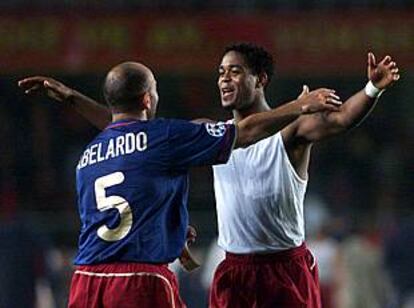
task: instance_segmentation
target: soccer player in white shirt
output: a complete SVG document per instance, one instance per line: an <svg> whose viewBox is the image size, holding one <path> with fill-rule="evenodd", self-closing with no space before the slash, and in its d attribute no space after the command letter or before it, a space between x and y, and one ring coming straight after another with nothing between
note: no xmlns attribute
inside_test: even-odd
<svg viewBox="0 0 414 308"><path fill-rule="evenodd" d="M368 53L368 82L366 86L347 100L340 108L340 112L324 112L302 116L274 135L246 148L233 151L227 164L213 167L219 234L218 245L226 251L226 258L217 268L211 289L210 300L210 307L305 307L312 308L321 306L317 267L315 260L305 245L303 206L308 179L308 167L311 149L314 143L345 131L358 125L373 109L380 94L394 83L399 77L397 65L388 55L377 64L373 53ZM233 112L233 122L237 122L252 114L264 112L270 109L265 96L265 90L271 79L273 72L273 61L271 55L261 47L251 44L238 44L226 47L219 69L218 86L220 90L222 106ZM306 95L309 90L305 85L302 95Z"/></svg>

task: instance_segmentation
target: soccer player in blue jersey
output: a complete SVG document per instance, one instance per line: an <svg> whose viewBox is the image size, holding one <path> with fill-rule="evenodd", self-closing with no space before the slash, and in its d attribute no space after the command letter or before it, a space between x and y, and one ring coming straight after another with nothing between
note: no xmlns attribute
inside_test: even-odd
<svg viewBox="0 0 414 308"><path fill-rule="evenodd" d="M156 81L150 69L139 63L127 62L116 66L108 73L104 85L104 95L112 117L111 123L87 145L78 163L76 172L78 201L78 209L81 221L78 252L75 260L76 268L72 280L68 307L186 307L179 295L176 278L166 265L180 256L185 243L188 220L187 204L188 200L188 169L193 166L225 163L234 148L245 147L274 134L289 123L304 114L325 111L337 111L339 101L333 90L321 89L310 93L277 109L250 116L235 124L213 123L193 123L188 121L168 119L155 119L158 100ZM46 89L58 98L66 92L64 86L51 79L36 77L21 81L19 85L29 93ZM52 83L63 91L51 90ZM96 110L101 110L100 105L95 105ZM261 82L253 79L249 82Z"/></svg>

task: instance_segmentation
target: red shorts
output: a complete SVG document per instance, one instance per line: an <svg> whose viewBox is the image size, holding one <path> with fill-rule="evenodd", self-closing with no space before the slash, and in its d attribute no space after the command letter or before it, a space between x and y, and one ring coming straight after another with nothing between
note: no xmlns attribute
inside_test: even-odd
<svg viewBox="0 0 414 308"><path fill-rule="evenodd" d="M134 308L138 307L142 308L149 307L153 308L157 307L164 308L181 308L186 307L179 296L178 285L175 275L168 269L167 265L157 265L137 263L113 263L95 265L77 266L73 275L72 280L69 298L68 308L98 308L102 307L109 308Z"/></svg>
<svg viewBox="0 0 414 308"><path fill-rule="evenodd" d="M215 273L210 295L210 308L234 307L243 308L264 307L293 308L321 308L317 265L313 256L304 244L299 247L276 253L268 254L247 254L243 255L226 253L226 258L218 267Z"/></svg>

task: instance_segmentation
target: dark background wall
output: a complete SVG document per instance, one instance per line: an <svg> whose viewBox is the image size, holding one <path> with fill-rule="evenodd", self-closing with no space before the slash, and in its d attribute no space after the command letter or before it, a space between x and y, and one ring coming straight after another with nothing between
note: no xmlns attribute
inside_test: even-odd
<svg viewBox="0 0 414 308"><path fill-rule="evenodd" d="M293 48L269 43L269 32L262 37L256 37L260 30L247 36L275 51L276 75L266 95L273 106L293 99L300 93L303 83L312 88L324 86L335 88L344 100L366 84L366 46L373 46L379 58L390 52L399 64L402 78L393 88L385 92L373 114L359 128L314 146L311 163L308 196L325 214L308 233L309 240L315 239L319 226L324 226L329 238L340 244L356 234L364 235L368 232L381 252L381 265L390 277L392 293L391 306L398 307L413 290L413 276L404 275L401 258L413 256L408 248L413 229L413 155L414 77L413 28L401 26L414 20L414 7L412 1L317 1L244 1L240 2L196 1L171 2L167 1L81 1L62 1L56 2L30 1L30 9L36 11L36 17L46 16L48 28L52 20L65 20L66 11L70 13L69 26L74 28L87 7L91 15L102 21L117 22L117 14L128 21L133 15L144 16L147 9L155 16L148 25L163 24L166 10L176 13L178 9L186 11L169 20L171 24L180 24L183 16L196 17L195 28L211 37L206 49L189 47L184 44L177 54L177 62L170 55L151 51L149 42L142 52L139 46L140 37L129 38L135 42L124 57L112 50L107 56L95 51L75 51L75 57L81 57L75 70L70 64L60 65L64 58L60 51L70 48L70 44L57 43L52 63L46 56L25 48L29 34L15 33L0 45L0 54L5 59L0 66L0 152L0 238L4 244L0 246L1 261L8 270L0 280L0 307L29 307L34 301L29 296L26 303L18 303L14 292L25 289L37 294L39 307L60 307L64 305L79 226L74 189L74 169L83 147L98 131L67 106L56 104L45 98L26 98L17 86L18 79L34 73L50 75L102 102L101 86L105 71L113 65L126 59L148 62L155 67L160 93L159 116L190 119L202 116L223 120L232 116L221 111L216 83L216 67L220 59L220 50L228 43L244 37L242 33L260 19L269 19L269 15L279 16L290 29L298 26L291 20L300 14L302 22L317 15L318 21L334 20L336 15L357 34L359 25L345 20L351 14L370 15L364 25L368 28L378 20L385 23L390 13L394 22L389 27L397 32L399 48L395 49L396 35L390 30L383 30L379 36L367 36L363 46L348 42L353 36L343 36L344 47L343 52L320 35L337 31L328 24L304 45L290 38ZM192 223L199 229L199 238L195 248L200 259L205 259L210 244L216 236L216 227L211 172L207 167L191 172L190 210ZM0 33L14 23L19 24L19 15L24 17L23 25L30 24L29 1L3 1L0 5ZM201 277L201 269L198 274L183 275L183 288L190 307L205 306L205 292L192 299L196 291L185 286ZM213 27L214 19L222 25L237 28L228 17L235 13L243 21L241 30L233 32ZM316 43L310 54L309 43L325 41L320 52ZM197 19L197 13L214 16L211 25L206 18ZM197 50L202 54L208 66L197 60ZM63 33L58 42L77 36ZM172 41L179 33L163 33ZM284 23L278 23L275 32L276 37ZM305 30L308 24L304 23L295 33ZM305 209L310 212L315 208L311 205ZM183 64L184 59L196 65ZM149 29L144 37L152 37ZM309 227L313 227L313 220L309 219ZM404 253L393 255L399 249ZM5 12L12 12L10 19ZM14 275L16 280L7 280Z"/></svg>

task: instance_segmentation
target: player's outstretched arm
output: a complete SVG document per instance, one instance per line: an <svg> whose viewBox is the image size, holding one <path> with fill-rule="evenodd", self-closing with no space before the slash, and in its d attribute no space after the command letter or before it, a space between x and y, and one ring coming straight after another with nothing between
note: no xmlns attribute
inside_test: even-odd
<svg viewBox="0 0 414 308"><path fill-rule="evenodd" d="M365 88L359 91L349 98L340 108L339 112L332 113L326 112L300 118L296 123L286 130L295 130L294 135L310 142L314 142L350 129L357 126L362 123L375 107L381 93L392 86L400 77L399 70L395 61L389 56L384 57L378 64L373 53L368 53L368 66L367 68L368 82ZM284 135L289 135L286 131Z"/></svg>
<svg viewBox="0 0 414 308"><path fill-rule="evenodd" d="M342 111L334 116L338 117L338 121L347 129L358 125L368 116L375 106L381 93L393 85L400 77L399 70L395 61L394 62L390 56L385 57L377 64L373 53L368 53L368 63L367 74L369 82L365 88L354 95L347 100L343 107Z"/></svg>
<svg viewBox="0 0 414 308"><path fill-rule="evenodd" d="M325 111L335 112L339 110L339 106L342 104L339 99L334 90L324 88L309 92L304 87L304 91L300 97L296 100L283 105L275 109L266 112L258 113L251 115L237 123L238 129L238 134L235 147L245 147L270 136L281 130L287 125L302 115Z"/></svg>
<svg viewBox="0 0 414 308"><path fill-rule="evenodd" d="M111 113L106 107L90 98L77 91L50 77L38 76L24 78L18 82L19 87L22 88L27 95L44 95L60 103L70 105L80 114L98 128L101 129L105 128L111 121Z"/></svg>

